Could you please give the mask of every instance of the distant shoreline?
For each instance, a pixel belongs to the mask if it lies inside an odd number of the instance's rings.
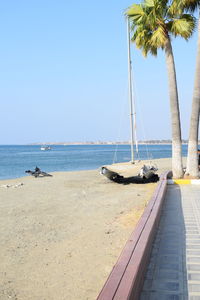
[[[67,146],[68,145],[101,145],[130,145],[130,142],[125,141],[121,142],[116,141],[109,141],[107,142],[99,141],[97,142],[47,142],[35,143],[27,144],[28,146],[39,145],[63,145]],[[173,143],[169,140],[164,140],[158,141],[160,140],[151,140],[149,141],[139,141],[138,144],[141,145],[163,145],[170,145]],[[188,144],[188,141],[184,140],[183,139],[182,144]]]
[[[126,145],[130,145],[130,142],[128,141],[97,141],[95,142],[91,141],[88,141],[84,142],[37,142],[25,144],[0,144],[0,146],[45,146],[43,145],[50,146],[70,146],[83,145],[81,146],[88,145],[96,145],[94,146],[103,145]],[[172,144],[171,140],[149,140],[145,141],[138,141],[138,145],[170,145]],[[188,143],[188,141],[187,140],[183,140],[182,143],[182,145],[187,145]],[[200,140],[199,143],[200,145]]]

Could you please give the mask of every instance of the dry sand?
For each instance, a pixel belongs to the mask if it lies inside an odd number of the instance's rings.
[[[53,177],[36,178],[27,176],[19,179],[0,181],[0,299],[31,300],[95,300],[117,259],[125,243],[141,215],[155,188],[156,183],[146,184],[136,184],[122,185],[114,183],[99,174],[98,170],[70,172],[60,172],[52,173]],[[127,164],[118,164],[114,169],[125,176],[133,175],[133,165]],[[169,159],[155,160],[159,168],[159,173],[169,169],[171,164]],[[5,185],[12,185],[6,189]]]

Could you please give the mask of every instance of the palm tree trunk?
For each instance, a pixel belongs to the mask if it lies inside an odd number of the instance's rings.
[[[199,16],[198,29],[198,39],[197,50],[196,69],[194,87],[193,99],[192,104],[192,108],[190,124],[189,138],[188,147],[187,166],[186,171],[186,175],[192,177],[198,178],[199,176],[198,159],[197,149],[198,151],[198,136],[199,124],[200,102],[200,18]]]
[[[181,130],[180,121],[180,115],[179,106],[178,95],[177,86],[176,75],[175,66],[172,48],[170,39],[168,37],[168,41],[166,44],[165,48],[166,60],[168,75],[169,89],[170,103],[171,119],[172,141],[172,167],[173,177],[176,178],[182,178],[183,176],[182,153]]]

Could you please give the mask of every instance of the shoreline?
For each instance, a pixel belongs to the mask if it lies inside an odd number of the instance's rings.
[[[54,171],[46,172],[52,174],[56,173],[62,173],[79,172],[83,172],[99,170],[101,167],[101,166],[98,168],[91,169],[77,170],[58,171]],[[150,162],[154,162],[158,164],[159,164],[159,161],[163,160],[169,160],[171,163],[171,158],[158,158],[156,159],[145,159],[141,160],[141,164],[143,162],[149,161]],[[31,177],[31,175],[25,175],[23,176],[16,177],[10,178],[4,178],[0,179],[0,184],[2,180],[3,181],[15,180],[19,179],[19,180],[24,178]],[[112,169],[112,166],[119,165],[128,164],[131,162],[120,162],[118,163],[114,163],[106,166],[110,166]],[[186,157],[187,156],[183,156],[182,158],[184,163],[185,163]],[[157,171],[161,174],[159,170]]]

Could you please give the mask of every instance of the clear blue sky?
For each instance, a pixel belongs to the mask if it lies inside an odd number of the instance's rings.
[[[127,89],[127,52],[126,25],[124,17],[124,10],[134,2],[126,0],[117,1],[111,0],[94,1],[90,0],[81,1],[51,0],[9,0],[0,2],[0,144],[24,144],[34,142],[45,142],[115,140],[129,140],[129,125]],[[164,53],[160,52],[158,58],[150,57],[144,59],[139,51],[132,47],[132,54],[138,118],[138,139],[167,139],[171,137],[168,90]],[[188,138],[188,134],[196,53],[196,33],[189,43],[179,40],[173,42],[174,53],[177,70],[183,138]]]

